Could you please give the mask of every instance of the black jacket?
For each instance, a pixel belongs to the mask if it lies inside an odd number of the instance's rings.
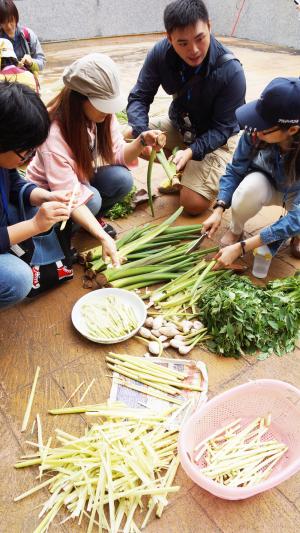
[[[7,228],[10,224],[5,211],[2,194],[4,194],[6,202],[18,206],[18,195],[23,185],[28,182],[21,178],[16,169],[10,170],[0,168],[0,179],[1,181],[0,192],[3,191],[0,195],[0,253],[8,252],[10,248],[9,238]],[[28,187],[24,194],[24,205],[30,205],[29,198],[32,191],[37,186],[32,183],[32,187]]]
[[[199,72],[199,83],[193,86],[187,99],[187,93],[172,102],[169,109],[169,117],[174,125],[178,130],[178,117],[183,112],[187,112],[196,131],[197,136],[195,140],[190,146],[195,160],[202,160],[205,155],[213,151],[227,142],[228,138],[237,133],[239,128],[235,115],[235,110],[244,103],[246,87],[245,76],[241,64],[236,60],[231,60],[216,68],[217,58],[230,51],[212,36],[208,52]],[[129,124],[133,127],[134,137],[148,129],[149,120],[148,116],[149,108],[154,99],[160,84],[168,95],[173,95],[179,91],[186,81],[183,81],[183,70],[186,80],[194,76],[194,69],[190,68],[177,54],[166,38],[157,43],[149,52],[140,73],[136,84],[129,95],[127,110]]]

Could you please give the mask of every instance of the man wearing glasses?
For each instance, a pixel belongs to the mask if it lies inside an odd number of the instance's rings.
[[[22,259],[22,249],[18,244],[29,238],[49,230],[55,223],[68,218],[68,203],[71,193],[66,191],[52,192],[39,188],[32,184],[27,188],[23,198],[26,209],[32,218],[21,222],[18,206],[18,196],[23,186],[27,182],[21,177],[16,169],[21,166],[32,158],[36,148],[46,140],[49,128],[49,120],[46,108],[35,92],[25,85],[5,81],[0,83],[0,309],[10,307],[25,298],[32,288],[33,278],[32,269]],[[38,209],[30,206],[40,206]]]

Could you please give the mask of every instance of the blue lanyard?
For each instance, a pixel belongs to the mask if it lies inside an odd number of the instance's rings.
[[[8,205],[7,196],[6,194],[4,182],[6,175],[5,171],[1,168],[0,169],[0,193],[2,201],[2,205],[5,213],[6,215],[7,220],[9,220],[8,211]]]
[[[180,74],[183,84],[187,81],[185,72],[186,70],[186,66],[184,63],[181,71],[180,69]],[[191,99],[192,91],[191,87],[187,92],[187,100],[190,101]],[[193,75],[194,75],[198,74],[200,70],[202,65],[200,64],[199,66],[195,68]]]

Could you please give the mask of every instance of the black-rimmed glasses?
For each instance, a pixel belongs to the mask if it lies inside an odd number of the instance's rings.
[[[19,151],[15,150],[14,151],[15,154],[20,158],[21,162],[25,163],[26,162],[30,160],[35,155],[36,151],[36,149],[34,148],[30,148],[32,149],[27,150],[23,156]]]
[[[281,128],[277,127],[274,128],[270,130],[264,130],[260,132],[261,134],[265,136],[276,132],[279,131],[280,131]]]

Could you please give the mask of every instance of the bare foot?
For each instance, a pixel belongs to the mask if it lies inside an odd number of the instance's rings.
[[[236,243],[240,241],[243,235],[243,231],[242,233],[238,235],[233,233],[230,229],[228,229],[220,241],[220,245],[223,247],[229,246]]]

